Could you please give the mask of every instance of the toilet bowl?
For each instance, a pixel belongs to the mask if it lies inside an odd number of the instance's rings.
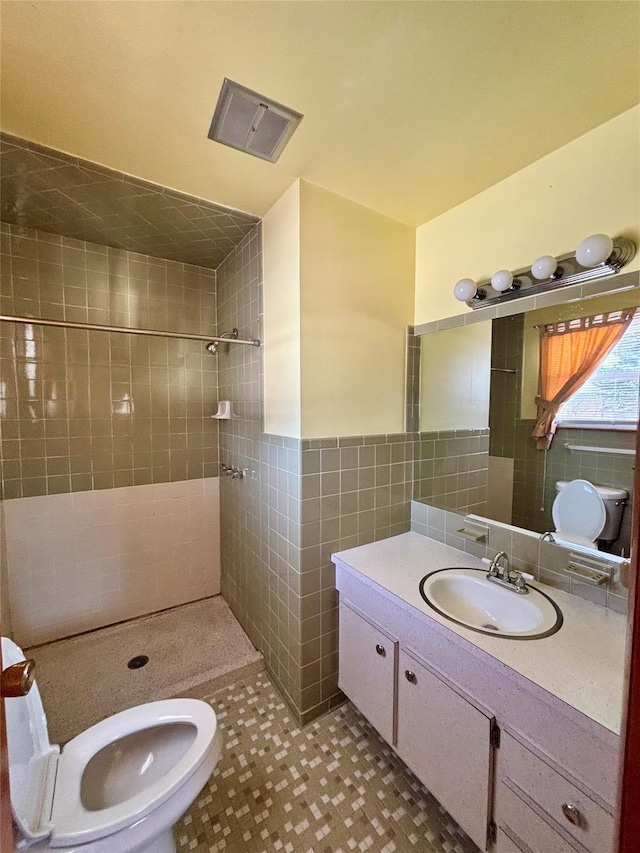
[[[217,765],[221,749],[221,738],[215,713],[207,703],[193,699],[162,700],[130,708],[96,724],[69,741],[62,749],[49,742],[46,717],[36,682],[26,696],[5,700],[12,811],[18,831],[16,850],[53,851],[60,853],[176,853],[172,827],[193,802]],[[3,636],[2,641],[3,667],[25,660],[20,647]]]
[[[552,517],[556,530],[555,541],[597,549],[597,540],[601,539],[609,541],[615,540],[619,533],[624,507],[628,494],[625,490],[593,485],[588,480],[576,479],[571,481],[557,481],[556,488],[558,493],[552,506]]]

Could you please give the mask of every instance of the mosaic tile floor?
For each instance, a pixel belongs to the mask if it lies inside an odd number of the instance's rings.
[[[206,697],[216,710],[224,741],[224,753],[209,784],[175,829],[179,853],[264,853],[279,851],[286,853],[417,853],[478,853],[477,848],[409,771],[349,702],[301,730],[264,672]]]

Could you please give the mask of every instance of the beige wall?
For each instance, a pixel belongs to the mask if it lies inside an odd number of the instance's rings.
[[[301,318],[302,412],[301,435],[307,437],[401,432],[404,428],[404,385],[406,329],[413,315],[414,259],[414,229],[304,181],[301,186]]]
[[[267,433],[299,438],[301,426],[300,329],[300,181],[296,181],[267,213],[262,221],[263,249],[264,354],[265,427]]]
[[[469,326],[453,328],[421,336],[421,351],[420,432],[459,429],[486,429],[489,425],[489,400],[491,353],[491,323],[480,323]]]
[[[528,265],[542,254],[558,255],[571,250],[585,237],[596,232],[627,236],[640,244],[640,107],[635,107],[536,162],[464,203],[418,228],[416,240],[416,325],[470,310],[453,298],[452,289],[456,281],[467,276],[478,280],[487,279],[499,268],[514,269]],[[640,269],[640,252],[627,269]],[[482,156],[480,151],[474,152],[471,147],[469,156]]]
[[[413,319],[415,230],[305,181],[297,181],[263,219],[265,346],[265,430],[269,433],[293,437],[310,437],[401,432],[404,428],[404,387],[406,327]]]

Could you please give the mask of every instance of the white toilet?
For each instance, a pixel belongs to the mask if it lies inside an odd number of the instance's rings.
[[[209,704],[196,699],[175,699],[153,702],[122,711],[92,726],[61,748],[49,742],[47,723],[37,683],[26,696],[5,700],[12,809],[19,835],[16,850],[55,851],[62,853],[176,853],[172,829],[173,825],[195,800],[216,766],[221,752],[221,738],[215,713]],[[24,660],[21,648],[3,636],[2,651],[4,668]]]
[[[625,504],[628,494],[625,490],[593,485],[588,480],[577,479],[570,481],[559,480],[556,484],[557,495],[552,506],[552,517],[556,530],[555,541],[578,545],[597,549],[597,540],[613,541],[618,537]]]

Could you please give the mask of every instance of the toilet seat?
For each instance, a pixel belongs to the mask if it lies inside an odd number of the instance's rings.
[[[35,844],[38,850],[64,848],[76,850],[76,846],[93,842],[102,850],[112,850],[109,838],[122,829],[131,837],[135,835],[135,829],[163,813],[187,807],[217,763],[220,747],[220,735],[214,710],[209,704],[197,699],[160,700],[131,708],[106,718],[69,741],[62,750],[49,742],[47,721],[36,682],[26,696],[14,698],[5,707],[8,745],[12,811],[17,825],[28,846]],[[3,665],[9,666],[25,659],[22,650],[8,638],[2,637]],[[192,779],[198,788],[187,797],[180,793],[190,789]]]
[[[605,507],[602,498],[594,486],[588,481],[581,479],[576,479],[566,484],[558,493],[554,501],[552,509],[552,518],[559,538],[568,542],[590,547],[594,547],[596,540],[604,528],[606,517]]]
[[[215,713],[210,705],[194,699],[174,699],[157,701],[125,710],[94,725],[67,743],[63,748],[59,758],[51,814],[51,835],[49,841],[50,847],[62,847],[86,843],[114,833],[143,818],[175,794],[204,761],[214,742],[211,734],[217,727]],[[104,808],[90,809],[83,802],[83,779],[90,762],[105,748],[131,735],[146,732],[175,723],[194,729],[192,741],[174,764],[136,794]],[[173,745],[172,739],[163,740],[160,732],[157,743],[169,753]],[[159,759],[156,755],[149,768]]]

